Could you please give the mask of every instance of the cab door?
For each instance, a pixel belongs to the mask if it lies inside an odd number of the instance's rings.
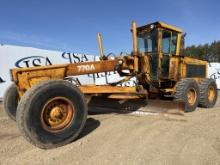
[[[160,74],[162,79],[167,79],[169,78],[170,60],[173,55],[176,55],[177,37],[177,33],[175,32],[170,31],[166,30],[162,30],[161,33],[161,58],[162,56],[161,63],[161,74]]]

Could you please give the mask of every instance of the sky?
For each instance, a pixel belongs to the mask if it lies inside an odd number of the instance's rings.
[[[90,54],[99,55],[97,40],[97,32],[101,32],[105,54],[111,53],[118,54],[123,51],[129,53],[132,49],[132,36],[130,31],[132,19],[136,21],[138,26],[157,21],[162,21],[181,28],[187,33],[186,40],[186,45],[210,43],[215,40],[220,40],[220,0],[0,0],[0,44],[6,44],[24,46],[53,50],[86,54]]]

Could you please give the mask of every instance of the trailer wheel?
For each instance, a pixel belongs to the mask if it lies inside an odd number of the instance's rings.
[[[85,101],[84,96],[78,88],[69,82],[62,80],[49,80],[51,81],[46,81],[34,86],[25,93],[18,105],[17,114],[16,118],[18,126],[23,136],[31,143],[37,146],[37,147],[46,149],[51,148],[55,148],[66,144],[76,139],[81,131],[85,123],[87,116],[87,106]]]
[[[204,79],[199,86],[200,91],[199,106],[207,108],[210,108],[214,106],[217,100],[218,91],[217,90],[217,86],[215,82],[215,80],[211,79]]]
[[[3,103],[4,109],[7,114],[11,119],[15,121],[16,119],[16,112],[18,104],[19,96],[17,89],[15,84],[11,84],[7,89],[3,97]]]
[[[177,101],[185,103],[185,112],[191,112],[195,110],[198,105],[199,101],[199,88],[196,81],[192,79],[188,78],[187,78],[178,82],[176,86],[176,92],[174,96],[174,100]]]

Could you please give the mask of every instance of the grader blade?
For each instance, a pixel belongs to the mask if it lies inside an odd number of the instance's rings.
[[[100,97],[94,97],[89,103],[89,110],[90,112],[107,113],[133,113],[134,112],[153,113],[157,114],[162,113],[173,114],[184,115],[184,110],[185,104],[181,102],[177,102],[168,100],[150,100],[146,101],[145,99],[123,100],[108,99]]]
[[[140,108],[139,111],[145,112],[158,113],[164,113],[171,114],[184,115],[185,104],[183,102],[179,102],[168,100],[149,100],[148,105],[145,106]]]

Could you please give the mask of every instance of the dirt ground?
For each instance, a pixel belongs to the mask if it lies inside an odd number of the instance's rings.
[[[120,114],[110,113],[112,114],[103,114],[89,115],[84,129],[78,140],[62,147],[50,150],[43,150],[35,147],[28,143],[19,133],[15,122],[9,119],[4,112],[1,103],[0,112],[0,164],[17,164],[27,165],[40,164],[61,164],[70,165],[83,164],[87,165],[92,164],[96,165],[101,164],[124,164],[128,165],[147,164],[151,164],[196,165],[220,164],[220,98],[215,108],[209,109],[203,109],[199,108],[194,112],[188,113],[183,116],[173,115],[142,115]]]

